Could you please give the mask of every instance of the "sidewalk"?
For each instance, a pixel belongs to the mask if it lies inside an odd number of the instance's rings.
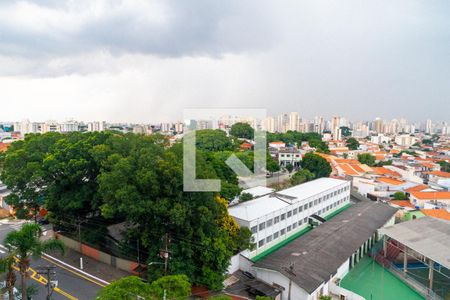
[[[132,274],[115,268],[109,265],[95,260],[87,256],[83,256],[83,268],[82,270],[97,277],[106,281],[111,282],[121,278],[121,277],[128,276],[132,275]],[[71,249],[67,248],[64,255],[52,253],[48,253],[52,256],[70,265],[79,269],[80,267],[80,253]]]

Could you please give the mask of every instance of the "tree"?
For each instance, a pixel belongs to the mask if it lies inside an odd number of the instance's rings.
[[[375,164],[375,156],[374,156],[369,153],[361,153],[363,154],[358,154],[357,159],[358,157],[358,161],[362,164],[365,164],[369,166],[374,166]]]
[[[151,288],[150,286],[152,296],[156,299],[163,299],[165,294],[167,299],[184,299],[188,297],[191,293],[191,285],[186,275],[168,275],[170,276],[165,276],[158,279],[151,283]]]
[[[328,295],[321,295],[319,298],[319,300],[332,300],[332,297]]]
[[[302,168],[307,170],[314,174],[314,178],[329,177],[332,171],[330,164],[326,161],[327,160],[319,155],[312,153],[306,153],[301,163]]]
[[[218,151],[233,150],[233,144],[231,140],[224,131],[218,129],[214,130],[208,129],[198,130],[194,133],[196,133],[196,145],[197,149],[211,151]]]
[[[273,300],[273,298],[268,296],[256,296],[256,300]]]
[[[297,185],[314,179],[315,175],[312,173],[307,169],[302,169],[293,174],[290,180],[291,184],[293,185]]]
[[[242,193],[239,198],[241,202],[243,202],[248,201],[253,199],[253,195],[249,193]]]
[[[352,132],[350,128],[346,126],[342,126],[340,127],[342,134],[342,136],[346,137],[351,136]]]
[[[230,296],[226,295],[219,295],[211,297],[207,298],[210,300],[232,300],[232,298]]]
[[[43,205],[45,189],[44,188],[47,174],[43,171],[42,165],[43,161],[50,149],[55,143],[64,137],[58,133],[48,133],[43,135],[37,134],[28,134],[24,140],[13,143],[2,157],[2,170],[0,178],[6,185],[11,192],[6,198],[6,202],[14,208],[17,217],[22,218],[36,217],[40,206]]]
[[[438,161],[437,163],[440,165],[441,169],[441,171],[448,172],[450,172],[450,163],[446,161]]]
[[[40,225],[33,223],[29,223],[23,225],[19,231],[13,231],[7,234],[3,243],[7,247],[9,252],[14,253],[18,260],[18,265],[21,278],[22,299],[27,299],[27,289],[26,285],[27,275],[27,271],[30,265],[30,257],[37,258],[41,256],[44,252],[56,250],[64,254],[64,246],[61,241],[54,239],[43,241],[39,239],[42,233]]]
[[[289,163],[286,165],[286,169],[290,174],[292,172],[294,167],[293,166],[293,165]]]
[[[232,125],[230,131],[230,135],[235,137],[240,138],[248,139],[250,140],[254,138],[254,129],[247,123],[246,123],[239,122]]]
[[[5,285],[5,289],[8,291],[9,299],[10,300],[14,300],[14,288],[16,280],[16,276],[14,267],[15,263],[15,253],[13,252],[11,253],[10,253],[6,256],[1,258],[0,261],[0,273],[6,273]]]
[[[142,297],[140,299],[151,300],[155,299],[151,296],[153,295],[151,286],[147,283],[143,282],[142,279],[136,276],[128,276],[115,281],[105,287],[99,291],[96,299],[101,300],[117,300],[115,299],[132,300],[139,299],[138,297]]]
[[[352,150],[357,150],[360,144],[359,143],[355,138],[351,138],[347,139],[347,144],[346,144],[349,149]]]
[[[239,238],[244,234],[245,228],[240,228],[228,214],[227,207],[228,201],[216,193],[208,192],[184,192],[183,187],[183,144],[178,143],[169,148],[156,144],[148,144],[144,148],[138,147],[129,149],[128,153],[120,154],[113,152],[103,164],[102,173],[98,176],[99,192],[103,201],[101,212],[104,217],[124,219],[133,225],[130,232],[139,237],[150,261],[160,261],[159,250],[165,246],[162,237],[169,235],[171,257],[168,270],[172,274],[186,274],[193,283],[206,285],[212,289],[220,289],[231,257],[237,249],[250,241]],[[202,151],[196,151],[197,179],[218,178],[216,171],[208,160],[209,156]],[[154,265],[149,270],[149,279],[156,279],[163,273],[160,265]],[[201,251],[202,255],[195,255]]]
[[[397,200],[406,200],[407,198],[406,194],[402,192],[398,191],[399,192],[395,192],[393,196],[394,199]]]

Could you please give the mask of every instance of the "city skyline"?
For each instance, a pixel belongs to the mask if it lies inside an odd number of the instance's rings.
[[[446,0],[432,3],[416,1],[384,2],[351,2],[335,4],[323,1],[305,2],[287,1],[283,5],[273,2],[232,2],[210,3],[203,1],[187,4],[175,1],[127,2],[80,1],[74,2],[29,0],[0,3],[0,32],[2,39],[0,50],[0,97],[3,105],[0,114],[1,120],[40,119],[105,119],[123,122],[167,121],[181,118],[183,108],[209,108],[232,107],[266,108],[274,114],[296,110],[306,117],[344,115],[352,119],[370,119],[376,116],[389,120],[400,114],[411,120],[427,119],[444,120],[448,116],[450,92],[448,58],[450,47],[447,41],[450,22],[446,15],[450,8]]]

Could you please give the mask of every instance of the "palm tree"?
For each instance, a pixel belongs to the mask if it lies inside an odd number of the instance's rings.
[[[42,233],[42,229],[40,225],[35,223],[29,223],[22,226],[22,228],[18,231],[9,232],[4,240],[4,243],[10,252],[14,253],[18,260],[18,265],[21,278],[22,299],[27,299],[27,289],[26,287],[27,273],[30,263],[30,257],[38,258],[44,253],[42,252],[57,250],[64,254],[64,244],[60,241],[55,239],[51,239],[41,242],[40,237]]]
[[[15,259],[15,254],[10,252],[8,255],[0,259],[0,273],[7,273],[6,276],[5,286],[4,290],[8,291],[9,296],[9,300],[14,300],[14,288],[16,280],[16,276],[14,266],[16,262]]]

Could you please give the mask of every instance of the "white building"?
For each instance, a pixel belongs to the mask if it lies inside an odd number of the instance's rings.
[[[88,128],[86,129],[90,132],[98,131],[99,132],[104,131],[106,128],[106,122],[102,121],[104,122],[92,122],[88,123]]]
[[[346,205],[350,203],[350,182],[331,178],[321,178],[245,202],[239,204],[235,206],[229,207],[229,213],[237,222],[241,226],[249,227],[253,233],[252,237],[256,245],[256,249],[249,253],[249,257],[255,256],[294,235],[303,229],[308,226],[308,218],[313,215],[324,216],[328,215]]]
[[[379,229],[394,224],[396,209],[384,204],[368,201],[363,201],[352,206],[335,217],[332,222],[326,222],[311,231],[279,249],[275,250],[263,257],[254,259],[256,262],[246,270],[252,274],[258,279],[276,286],[281,292],[281,300],[291,299],[300,300],[317,300],[322,295],[333,295],[333,299],[365,299],[339,286],[339,282],[348,272],[369,250],[381,237]]]
[[[410,147],[411,146],[417,142],[417,138],[408,134],[403,134],[405,135],[397,135],[395,138],[395,143],[398,145],[406,147]]]

